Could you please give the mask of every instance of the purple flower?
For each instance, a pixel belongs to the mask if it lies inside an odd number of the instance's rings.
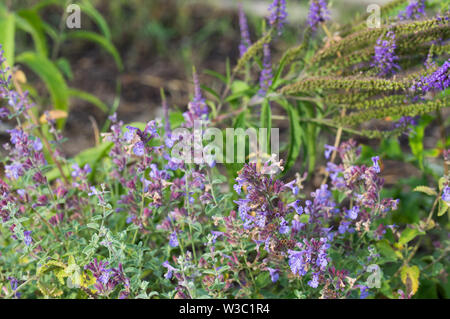
[[[324,155],[326,159],[329,159],[331,155],[331,153],[335,150],[337,149],[333,146],[332,146],[325,144],[325,148]]]
[[[380,160],[379,156],[374,156],[376,157],[372,157],[373,166],[375,169],[376,173],[380,173],[381,171],[379,164],[379,160]]]
[[[410,91],[418,91],[424,94],[428,92],[437,91],[442,91],[449,87],[450,85],[449,71],[450,67],[450,58],[438,69],[432,74],[428,76],[424,76],[420,79],[411,87]]]
[[[193,74],[194,88],[194,95],[193,100],[189,103],[188,108],[188,112],[185,112],[183,115],[186,121],[186,125],[189,127],[193,127],[195,120],[202,120],[202,119],[206,120],[208,117],[209,109],[202,95],[200,84],[197,73],[194,68]]]
[[[290,188],[292,191],[293,195],[298,195],[299,189],[297,185],[296,184],[296,180],[294,180],[284,185],[284,187]]]
[[[422,16],[426,16],[425,9],[425,0],[410,0],[408,5],[404,11],[400,11],[397,17],[401,20],[419,19]]]
[[[242,3],[239,3],[239,21],[241,36],[241,42],[239,46],[240,56],[242,57],[251,45],[251,43],[249,31],[247,21],[242,5]]]
[[[303,258],[303,252],[302,252],[290,250],[288,251],[289,255],[289,265],[293,274],[297,274],[301,276],[305,275],[306,274],[305,265]]]
[[[360,299],[365,299],[367,298],[369,294],[368,287],[363,285],[360,285],[356,287],[359,287],[360,291]]]
[[[213,234],[212,243],[214,244],[216,242],[217,238],[223,235],[225,233],[218,231],[211,231],[212,236]]]
[[[161,265],[166,268],[167,268],[167,273],[163,276],[167,279],[171,279],[173,275],[173,272],[176,271],[176,268],[172,267],[169,263],[170,262],[166,261]]]
[[[31,235],[32,231],[24,231],[24,241],[27,246],[30,246],[32,244],[32,240]]]
[[[311,3],[308,15],[308,17],[307,21],[313,31],[317,29],[318,24],[323,22],[329,20],[329,11],[327,7],[328,5],[326,0],[312,0]]]
[[[23,165],[19,163],[13,163],[10,165],[5,165],[5,175],[10,179],[16,180],[21,176],[25,173],[24,172]]]
[[[358,216],[358,214],[360,210],[359,206],[355,206],[350,210],[348,212],[348,216],[350,219],[355,220]]]
[[[395,72],[394,68],[395,69],[400,69],[399,65],[395,62],[399,59],[395,53],[396,46],[395,37],[395,32],[390,31],[384,36],[380,36],[374,49],[375,53],[373,60],[372,67],[376,67],[379,71],[379,76],[386,76],[391,74]]]
[[[270,26],[273,27],[277,28],[279,35],[280,35],[284,24],[287,18],[286,1],[287,0],[274,0],[272,4],[269,7],[269,11],[271,12],[268,18]]]
[[[172,247],[177,247],[179,244],[177,236],[176,231],[175,231],[171,233],[169,239],[169,245]]]
[[[258,93],[261,96],[265,96],[269,88],[271,87],[273,79],[272,76],[272,68],[270,52],[270,47],[268,43],[263,44],[263,51],[264,55],[263,60],[263,69],[261,72],[259,80],[260,82],[260,89]]]
[[[312,278],[309,282],[308,280],[308,285],[313,288],[317,288],[319,284],[319,275],[320,274],[316,273],[314,274],[313,274]]]
[[[449,205],[450,205],[450,188],[449,186],[445,186],[443,190],[442,199],[445,202]]]
[[[289,207],[295,208],[294,209],[298,215],[304,214],[303,213],[304,211],[302,206],[300,206],[300,200],[297,200],[287,205]]]
[[[274,283],[278,281],[279,277],[279,271],[278,269],[268,268],[270,267],[267,268],[270,274],[272,282]]]

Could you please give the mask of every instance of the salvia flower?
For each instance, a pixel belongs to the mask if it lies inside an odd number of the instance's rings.
[[[178,238],[176,232],[177,231],[175,231],[170,234],[169,243],[169,245],[172,247],[177,247],[179,245]]]
[[[395,62],[399,59],[395,52],[396,48],[395,33],[390,31],[384,36],[380,36],[374,49],[375,50],[375,54],[373,58],[373,63],[370,65],[377,68],[380,76],[386,76],[391,74],[395,72],[395,69],[399,70],[400,66]]]
[[[241,36],[241,42],[239,46],[240,56],[242,57],[251,45],[250,35],[246,16],[241,3],[239,3],[239,21]]]
[[[287,18],[286,1],[287,0],[274,0],[272,4],[269,7],[270,14],[268,18],[269,24],[273,27],[277,29],[279,34],[281,34],[282,30],[283,27]]]
[[[400,11],[397,17],[401,20],[405,20],[418,19],[422,17],[422,16],[426,16],[425,9],[425,0],[410,0],[408,5],[404,11]]]
[[[442,199],[445,202],[450,206],[450,188],[449,186],[445,186],[443,190]]]
[[[450,59],[448,59],[443,65],[430,75],[421,77],[411,88],[411,91],[420,93],[424,94],[428,92],[438,92],[447,89],[450,85],[449,71],[450,67]]]
[[[272,70],[271,58],[270,51],[270,47],[268,43],[266,43],[263,47],[263,68],[261,72],[259,80],[260,84],[260,88],[259,92],[258,92],[260,96],[265,96],[269,88],[271,87],[273,79]]]
[[[328,20],[329,20],[329,14],[328,5],[326,0],[312,0],[310,5],[307,22],[313,31],[315,31],[320,23],[322,23]]]
[[[30,246],[32,244],[32,240],[31,235],[32,231],[24,231],[24,241],[27,246]]]

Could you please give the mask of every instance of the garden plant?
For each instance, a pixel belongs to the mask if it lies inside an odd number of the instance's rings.
[[[112,55],[120,70],[122,61],[111,40],[107,23],[88,0],[77,3],[97,23],[102,34],[86,31],[55,31],[38,16],[44,6],[67,6],[65,1],[42,1],[33,8],[14,12],[0,6],[0,108],[1,121],[11,125],[1,158],[0,191],[0,298],[178,298],[393,298],[450,298],[449,265],[450,149],[449,124],[450,13],[448,1],[395,0],[342,24],[331,18],[332,1],[310,0],[306,24],[297,31],[298,44],[277,53],[290,14],[287,5],[298,0],[273,0],[254,31],[242,6],[238,4],[237,19],[241,35],[238,58],[225,61],[225,74],[193,67],[191,97],[184,108],[170,105],[165,89],[161,91],[162,116],[126,124],[115,112],[118,105],[108,106],[92,95],[68,88],[63,77],[70,76],[70,64],[57,53],[65,38],[92,40]],[[66,157],[60,145],[67,142],[62,133],[69,109],[68,95],[84,98],[108,113],[104,131],[99,133],[99,143],[73,157]],[[31,34],[37,50],[16,55],[14,34],[7,33],[17,25]],[[386,171],[394,160],[401,163],[397,170],[412,165],[416,174],[385,184]],[[26,65],[41,77],[49,91],[33,89],[19,66]],[[266,141],[266,148],[253,148],[251,132],[258,132],[259,141]],[[51,57],[45,40],[50,34],[55,55]],[[48,91],[52,108],[40,108]],[[202,74],[209,74],[211,82],[200,83]],[[276,130],[282,122],[288,129]],[[430,146],[430,132],[436,133]],[[245,132],[242,139],[236,132]]]

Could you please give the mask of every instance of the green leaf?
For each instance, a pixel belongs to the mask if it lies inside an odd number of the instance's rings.
[[[412,152],[418,161],[419,165],[422,170],[424,169],[424,150],[423,141],[425,134],[425,130],[428,125],[432,120],[432,117],[428,115],[424,115],[420,121],[419,125],[414,128],[414,132],[409,135],[409,144]]]
[[[73,75],[71,67],[69,61],[65,58],[58,58],[60,59],[56,60],[56,64],[61,71],[69,80],[73,80]]]
[[[62,110],[68,112],[68,89],[65,81],[57,66],[46,57],[33,52],[27,51],[16,57],[17,62],[25,64],[39,76],[45,83],[50,93],[54,109]]]
[[[7,12],[4,8],[0,6],[0,43],[2,46],[2,50],[4,50],[4,55],[6,60],[7,66],[12,67],[14,66],[15,47],[15,43],[14,39],[15,35],[15,18],[14,14]]]
[[[450,206],[444,201],[441,198],[439,201],[439,205],[438,216],[441,216],[445,214],[446,212],[450,210]]]
[[[267,151],[270,156],[270,140],[272,124],[272,115],[270,102],[266,99],[265,98],[262,104],[261,110],[260,127],[263,128],[267,128],[267,134],[266,139],[267,147]]]
[[[33,40],[36,50],[40,55],[44,56],[48,56],[48,51],[47,44],[45,36],[45,27],[41,19],[36,10],[29,10],[25,9],[17,12],[16,19],[17,27],[21,29],[30,34]]]
[[[285,105],[286,106],[289,118],[290,128],[289,145],[289,149],[286,161],[285,168],[286,173],[295,163],[300,153],[301,147],[301,141],[302,129],[300,125],[300,118],[297,111],[291,104],[286,102]]]
[[[408,228],[406,228],[402,233],[398,242],[401,245],[403,245],[409,242],[419,235],[426,234],[416,229]]]
[[[106,21],[96,8],[87,0],[82,1],[79,5],[82,11],[86,13],[98,26],[102,32],[105,37],[110,40],[111,38],[111,32],[108,25]]]
[[[402,266],[400,274],[402,282],[405,284],[406,288],[407,286],[406,292],[409,296],[409,294],[414,295],[417,291],[419,287],[419,281],[420,271],[418,267],[419,266],[412,266],[410,267],[406,266]]]
[[[95,43],[101,46],[105,50],[112,55],[119,70],[119,71],[123,71],[123,66],[121,58],[119,53],[115,47],[110,40],[103,36],[93,32],[89,31],[72,31],[66,34],[66,38],[73,39],[80,39],[90,41]]]
[[[394,261],[398,259],[398,257],[395,251],[386,239],[382,239],[384,240],[379,241],[376,245],[377,248],[382,255],[388,259]]]
[[[89,93],[84,91],[71,88],[67,91],[71,97],[75,97],[86,101],[97,107],[101,110],[106,113],[108,113],[108,109],[107,105],[103,103],[100,99],[93,95]]]
[[[425,186],[418,186],[413,190],[416,192],[421,192],[431,196],[436,196],[438,195],[436,191],[433,188]]]

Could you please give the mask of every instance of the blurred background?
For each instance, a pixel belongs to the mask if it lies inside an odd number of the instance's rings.
[[[50,43],[49,51],[53,51],[53,60],[63,56],[70,68],[66,73],[68,87],[88,92],[97,97],[109,107],[117,108],[118,117],[125,122],[147,121],[161,114],[160,88],[164,88],[171,109],[185,109],[192,89],[191,70],[195,64],[202,82],[214,88],[213,78],[203,72],[208,69],[224,74],[228,58],[232,66],[237,60],[240,37],[237,11],[238,1],[232,0],[89,0],[90,4],[99,12],[109,26],[111,39],[123,62],[124,69],[120,72],[109,54],[94,42],[68,39],[61,43],[56,54]],[[69,157],[84,149],[94,146],[96,127],[103,127],[108,115],[84,100],[71,99],[64,135],[69,139],[62,147]],[[26,15],[37,8],[44,25],[56,30],[66,27],[61,22],[64,15],[63,7],[77,1],[2,0],[8,11]],[[305,23],[309,5],[309,0],[290,0],[288,4],[288,29],[273,50],[274,60],[286,48],[298,43]],[[356,14],[364,14],[369,3],[383,4],[387,0],[331,0],[332,20],[336,23],[345,23]],[[271,1],[255,0],[242,0],[242,4],[249,21],[252,39],[256,40],[260,36],[254,30],[261,30],[261,22]],[[15,32],[16,52],[23,52],[33,47],[33,33]],[[45,91],[45,86],[37,76],[27,70],[27,66],[19,65],[38,94]],[[98,23],[82,10],[81,21],[81,30],[100,32]],[[41,111],[52,107],[42,100]],[[67,35],[74,31],[66,29]]]

